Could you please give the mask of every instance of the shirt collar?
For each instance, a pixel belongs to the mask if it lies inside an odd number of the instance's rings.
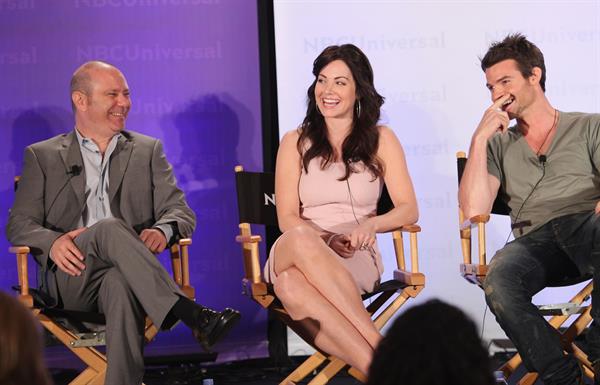
[[[93,144],[93,146],[97,147],[96,143],[94,142],[90,139],[82,135],[77,128],[74,128],[78,142],[80,146],[80,147],[86,145]],[[115,146],[117,144],[113,144],[123,135],[120,132],[112,137],[107,148],[107,149]]]

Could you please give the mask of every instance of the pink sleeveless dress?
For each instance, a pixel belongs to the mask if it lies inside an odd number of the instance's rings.
[[[321,159],[313,158],[309,164],[307,174],[303,168],[299,183],[300,215],[303,219],[314,224],[324,230],[335,233],[349,234],[352,230],[369,217],[376,215],[377,202],[381,193],[383,185],[381,178],[374,179],[370,172],[361,162],[354,165],[358,172],[352,173],[347,181],[337,180],[344,175],[345,169],[343,163],[333,163],[323,170],[319,167]],[[339,255],[339,261],[352,275],[362,293],[373,291],[379,282],[384,267],[376,243],[371,250],[357,250],[351,258],[344,258]],[[265,280],[273,283],[277,278],[274,269],[274,262],[277,252],[277,240],[271,249],[264,271]]]

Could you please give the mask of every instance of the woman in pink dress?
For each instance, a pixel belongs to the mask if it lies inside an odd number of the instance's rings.
[[[374,351],[381,338],[361,300],[361,294],[377,288],[383,267],[376,243],[376,233],[389,231],[402,225],[416,222],[418,215],[417,203],[401,145],[391,129],[378,124],[383,99],[374,88],[372,67],[364,53],[354,45],[328,46],[314,61],[313,73],[316,78],[309,88],[307,114],[301,126],[285,135],[281,141],[277,157],[275,187],[279,227],[283,233],[273,246],[265,270],[265,276],[273,284],[275,292],[292,319],[297,321],[294,330],[322,351],[336,356],[366,374]],[[384,181],[396,208],[383,215],[376,216],[377,203]]]

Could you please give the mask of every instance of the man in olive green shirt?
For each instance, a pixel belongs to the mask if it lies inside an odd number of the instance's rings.
[[[505,245],[493,258],[484,285],[486,300],[498,322],[517,348],[529,370],[538,372],[546,385],[573,385],[582,383],[582,372],[574,358],[563,353],[558,334],[545,320],[531,302],[532,296],[547,286],[557,285],[570,279],[593,274],[595,287],[600,289],[600,274],[594,274],[600,267],[600,223],[598,219],[600,195],[600,114],[564,113],[552,107],[545,94],[545,66],[542,52],[522,35],[515,34],[493,44],[481,61],[493,103],[485,112],[472,138],[469,155],[460,186],[459,199],[462,210],[467,217],[490,212],[497,195],[509,206],[515,240]],[[588,333],[589,356],[600,379],[600,329],[592,326]],[[596,324],[600,326],[600,296],[593,291],[592,314]],[[509,127],[510,119],[516,119],[517,125]]]

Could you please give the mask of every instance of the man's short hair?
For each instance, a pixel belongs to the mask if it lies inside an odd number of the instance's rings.
[[[540,80],[540,86],[545,93],[546,69],[542,52],[535,44],[527,40],[526,36],[520,33],[516,33],[507,35],[502,41],[493,42],[485,55],[481,60],[481,67],[484,72],[492,66],[502,61],[510,59],[515,60],[522,75],[526,78],[530,77],[533,73],[533,67],[539,67],[542,72]]]

